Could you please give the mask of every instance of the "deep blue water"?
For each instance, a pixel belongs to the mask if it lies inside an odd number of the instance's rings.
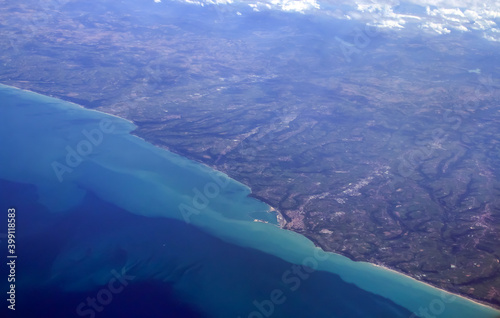
[[[310,315],[336,317],[406,317],[408,312],[379,296],[374,295],[342,281],[338,276],[324,272],[316,272],[303,282],[296,292],[292,292],[281,280],[282,273],[290,269],[292,265],[276,257],[251,249],[231,245],[211,236],[184,222],[163,218],[150,218],[131,214],[90,194],[85,197],[81,204],[63,215],[55,216],[42,206],[36,203],[37,195],[33,186],[2,181],[0,185],[2,192],[1,203],[9,202],[19,211],[18,222],[19,239],[17,244],[19,264],[17,270],[22,282],[18,287],[17,317],[56,317],[78,317],[76,308],[89,297],[96,297],[101,288],[107,288],[107,282],[79,290],[67,290],[67,286],[79,285],[92,278],[95,272],[109,272],[114,269],[118,271],[133,259],[135,264],[126,272],[133,276],[140,273],[141,277],[133,278],[123,291],[113,295],[112,301],[96,316],[109,317],[234,317],[238,314],[245,317],[256,308],[251,307],[254,298],[264,301],[268,293],[277,287],[287,291],[287,300],[275,313],[275,317],[306,317]],[[54,265],[69,246],[85,250],[84,255],[70,258],[57,266],[58,270],[54,273]],[[188,299],[208,296],[214,308],[205,313]],[[187,285],[190,295],[182,296],[176,293],[176,285]],[[99,260],[90,267],[85,258],[92,258],[95,253]],[[364,306],[355,307],[362,299]],[[155,279],[157,275],[167,279]]]
[[[337,255],[320,251],[308,240],[298,234],[282,230],[270,223],[253,222],[255,215],[265,214],[270,222],[275,217],[264,203],[248,197],[250,189],[204,166],[157,148],[129,134],[134,125],[121,119],[47,97],[0,86],[0,209],[16,208],[16,251],[18,257],[16,271],[16,313],[9,311],[5,300],[0,308],[1,317],[254,317],[410,317],[419,308],[440,300],[441,292],[403,276],[363,263],[356,263]],[[457,297],[446,305],[439,317],[494,317],[497,312]],[[67,155],[75,150],[82,152],[81,161]],[[6,241],[2,239],[0,257],[6,258]],[[7,228],[7,218],[2,216],[0,233]],[[6,280],[1,278],[0,289],[8,291]],[[1,266],[1,277],[7,277],[7,266]],[[81,143],[95,138],[95,144]],[[100,138],[95,129],[104,131]]]

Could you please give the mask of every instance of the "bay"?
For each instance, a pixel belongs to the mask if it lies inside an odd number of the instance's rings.
[[[136,128],[131,122],[49,97],[0,85],[0,142],[1,156],[0,177],[3,181],[2,207],[17,204],[21,214],[19,234],[25,247],[25,258],[19,278],[19,304],[29,308],[34,295],[41,296],[46,289],[44,304],[50,299],[70,298],[68,308],[60,312],[63,318],[67,309],[77,317],[101,314],[86,303],[87,295],[98,295],[119,272],[124,271],[134,277],[123,293],[112,294],[113,298],[102,310],[103,317],[113,317],[122,308],[132,305],[129,293],[142,302],[164,296],[169,306],[160,307],[160,301],[138,309],[161,313],[172,308],[181,312],[170,315],[218,317],[306,317],[412,317],[412,311],[423,317],[423,312],[441,317],[496,317],[500,312],[464,298],[455,296],[397,273],[367,263],[355,262],[337,254],[324,252],[300,234],[280,229],[269,206],[249,196],[249,188],[210,168],[154,146],[129,133]],[[260,217],[266,222],[254,222]]]

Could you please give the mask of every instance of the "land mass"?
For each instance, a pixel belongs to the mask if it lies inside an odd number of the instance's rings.
[[[1,25],[0,82],[52,96],[131,120],[139,127],[134,133],[154,144],[222,171],[251,188],[253,196],[269,204],[279,212],[281,227],[304,234],[325,250],[390,268],[435,286],[500,308],[500,113],[498,106],[500,91],[494,75],[498,74],[498,45],[466,34],[451,34],[446,39],[418,34],[402,36],[395,32],[380,32],[348,59],[335,37],[352,41],[358,26],[353,22],[276,12],[243,12],[243,17],[219,10],[173,3],[159,10],[156,4],[117,3],[110,1],[61,1],[40,9],[39,2],[5,3],[0,7]]]

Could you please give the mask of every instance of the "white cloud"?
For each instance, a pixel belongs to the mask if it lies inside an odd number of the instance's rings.
[[[468,19],[473,20],[478,20],[483,18],[476,12],[472,10],[466,10],[464,13],[464,14]]]
[[[488,35],[484,35],[484,38],[487,40],[495,42],[500,42],[500,36]]]
[[[308,10],[316,9],[320,9],[320,5],[315,1],[317,0],[271,0],[271,4],[275,6],[279,7],[284,11],[292,11],[301,12],[303,13]]]
[[[421,26],[425,30],[431,30],[439,34],[447,34],[451,32],[449,29],[448,29],[442,24],[435,23],[431,22],[428,22]]]
[[[446,8],[450,9],[459,8],[468,8],[487,7],[494,8],[494,7],[498,8],[499,6],[498,1],[494,0],[436,0],[407,0],[407,2],[422,6],[434,6],[440,8]]]
[[[235,1],[231,0],[183,0],[183,2],[194,4],[198,5],[203,6],[207,4],[212,5],[224,5],[231,4]]]
[[[499,35],[493,31],[500,27],[495,21],[500,18],[500,1],[496,0],[371,0],[233,0],[177,0],[200,5],[221,5],[230,4],[248,6],[254,11],[277,10],[289,12],[324,14],[336,19],[357,20],[377,27],[399,30],[412,26],[416,26],[423,30],[436,34],[447,34],[453,32],[467,32],[474,31],[483,33],[483,38],[490,39],[496,39]],[[399,13],[398,7],[402,1],[425,8],[426,12],[409,12]],[[243,12],[240,8],[236,10]]]
[[[454,29],[465,32],[468,31],[469,31],[468,28],[462,25],[456,25],[458,26],[453,26]]]
[[[376,24],[375,25],[375,26],[383,28],[401,29],[405,27],[398,22],[399,21],[389,20],[383,20]]]
[[[500,18],[500,1],[492,0],[479,1],[473,0],[405,0],[426,8],[426,13],[418,15],[408,13],[402,14],[394,12],[395,8],[401,3],[399,1],[389,0],[356,0],[355,6],[360,15],[358,16],[348,13],[352,17],[380,27],[399,29],[406,27],[410,24],[416,25],[423,29],[435,34],[447,34],[453,32],[467,32],[473,30],[484,32],[483,37],[489,39],[495,38],[491,34],[493,29],[499,26],[494,20]]]

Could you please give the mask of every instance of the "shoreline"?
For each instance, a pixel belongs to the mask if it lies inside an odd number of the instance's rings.
[[[249,190],[248,196],[253,198],[269,206],[269,212],[276,212],[284,221],[283,226],[280,221],[278,227],[284,230],[294,232],[304,236],[310,240],[319,248],[325,252],[343,256],[350,258],[340,253],[325,250],[315,241],[303,234],[284,228],[287,222],[282,213],[271,205],[264,199],[257,196],[253,195],[251,187],[231,177],[226,173],[214,167],[195,159],[177,153],[145,139],[139,136],[134,133],[135,129],[129,132],[129,134],[141,139],[150,144],[162,150],[166,150],[178,156],[183,157],[223,174],[229,179],[242,185]],[[500,308],[495,305],[486,303],[480,300],[469,297],[468,296],[448,291],[442,288],[417,279],[409,275],[385,266],[365,261],[354,261],[368,264],[375,267],[403,276],[410,278],[416,282],[421,283],[445,293],[467,300],[475,304],[497,311],[500,317]],[[64,102],[83,109],[96,112],[117,118],[125,121],[133,125],[137,128],[138,126],[131,120],[105,112],[89,108],[79,104],[56,97],[51,96],[18,87],[0,83],[0,87],[3,87],[18,90],[43,97],[47,97],[63,101]]]
[[[439,290],[443,293],[444,293],[458,297],[472,302],[478,305],[496,310],[500,316],[500,308],[488,304],[476,299],[468,297],[468,296],[456,293],[453,293],[442,288],[423,281],[417,279],[413,277],[400,272],[394,269],[377,264],[368,262],[360,261],[359,261],[370,265],[376,267],[383,269],[402,276],[408,277],[417,282]]]
[[[82,108],[86,110],[108,115],[125,121],[137,127],[134,122],[128,119],[120,117],[119,116],[93,109],[89,108],[71,101],[68,101],[64,99],[47,95],[40,93],[27,89],[21,88],[14,86],[1,83],[0,82],[0,86],[2,86],[7,88],[16,89],[27,93],[34,94],[39,96],[51,98],[63,101],[77,107]]]
[[[334,252],[325,250],[320,244],[310,237],[300,233],[299,234],[303,235],[313,242],[316,247],[320,249],[326,253],[331,253],[342,256],[347,258],[353,262],[360,263],[364,263],[377,268],[388,271],[395,274],[408,278],[416,282],[438,290],[441,292],[467,300],[475,304],[491,309],[498,312],[498,318],[500,318],[500,305],[493,304],[462,294],[449,291],[439,286],[420,280],[419,280],[414,277],[399,271],[396,269],[392,268],[382,265],[365,261],[354,260],[350,257],[341,253]]]
[[[134,133],[138,126],[131,120],[112,114],[98,110],[89,108],[71,101],[68,101],[64,99],[47,95],[30,90],[6,84],[0,83],[0,88],[2,87],[19,90],[28,93],[37,95],[43,97],[56,99],[88,111],[92,111],[119,119],[127,122],[134,126],[134,129],[129,132],[129,134],[146,142],[161,150],[167,151],[177,156],[181,157],[186,158],[209,169],[216,171],[225,175],[228,179],[241,185],[246,188],[249,192],[248,196],[253,198],[265,204],[270,207],[270,211],[274,210],[281,215],[276,209],[266,202],[252,195],[252,189],[248,185],[241,182],[229,176],[226,172],[216,169],[216,167],[211,166],[196,159],[190,158],[166,148],[147,140],[140,136]]]

